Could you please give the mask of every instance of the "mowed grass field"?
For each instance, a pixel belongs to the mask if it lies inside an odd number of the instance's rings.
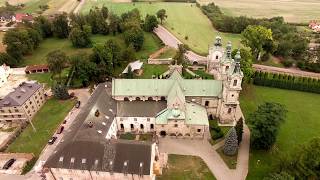
[[[223,12],[227,14],[236,16],[243,15],[256,18],[261,17],[268,17],[283,16],[287,22],[297,22],[299,23],[302,22],[307,23],[311,20],[320,20],[320,0],[302,0],[304,1],[298,0],[243,0],[239,1],[229,0],[197,0],[201,3],[207,4],[205,3],[213,2],[219,6],[223,11]]]
[[[189,156],[181,155],[169,154],[168,157],[168,169],[164,169],[162,175],[155,178],[158,180],[214,180],[215,178],[207,166],[201,158],[196,156]]]
[[[92,48],[74,48],[70,40],[66,39],[49,38],[42,41],[39,47],[30,55],[25,56],[21,66],[31,65],[38,64],[46,64],[46,57],[49,52],[56,50],[60,50],[64,52],[68,55],[72,55],[77,53],[84,52],[90,53],[92,50]],[[150,33],[144,33],[145,41],[141,50],[136,54],[137,58],[142,59],[146,59],[152,53],[157,50],[161,47],[160,41],[154,34]],[[125,48],[126,46],[121,34],[114,36],[110,35],[106,36],[100,35],[92,35],[91,38],[93,44],[103,44],[109,40],[113,39],[117,40],[122,48]]]
[[[223,42],[226,44],[227,40],[233,42],[234,47],[238,47],[240,43],[239,42],[240,36],[235,34],[224,33],[220,33],[213,28],[209,20],[201,11],[195,4],[187,3],[179,3],[157,2],[152,2],[151,4],[147,2],[131,3],[112,3],[108,1],[102,0],[87,0],[81,10],[82,13],[88,13],[91,8],[95,7],[99,7],[106,6],[110,11],[119,15],[135,8],[139,9],[143,18],[148,14],[156,14],[157,11],[164,8],[167,12],[168,18],[164,22],[164,26],[170,31],[178,38],[184,43],[188,45],[191,49],[198,53],[203,54],[207,54],[209,45],[213,43],[216,36],[219,35],[223,38]]]
[[[34,132],[31,125],[28,125],[12,144],[11,143],[6,151],[9,152],[33,153],[37,159],[48,140],[49,140],[56,130],[59,124],[63,121],[65,117],[74,105],[74,101],[72,100],[61,101],[54,98],[48,100],[41,108],[34,117],[32,121],[37,131]]]
[[[295,152],[295,148],[311,139],[313,137],[320,137],[320,116],[319,112],[320,106],[320,95],[318,94],[272,88],[257,86],[249,86],[245,87],[240,97],[240,102],[242,110],[246,118],[251,113],[256,110],[259,105],[266,101],[277,102],[285,105],[288,111],[285,123],[281,125],[280,131],[278,135],[276,145],[269,151],[264,151],[250,150],[250,159],[249,174],[247,179],[251,180],[261,179],[273,170],[277,161],[278,154],[285,154]]]

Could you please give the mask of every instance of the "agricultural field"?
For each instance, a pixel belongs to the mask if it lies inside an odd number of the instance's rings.
[[[74,48],[72,45],[71,41],[68,39],[49,38],[44,40],[43,40],[38,48],[30,55],[25,56],[24,59],[23,63],[20,65],[22,66],[38,64],[46,64],[46,55],[50,52],[56,50],[60,50],[64,51],[67,55],[72,55],[81,52],[85,52],[89,53],[91,52],[91,48]],[[141,50],[136,54],[137,58],[141,58],[145,59],[153,52],[157,50],[161,47],[160,41],[156,36],[151,33],[145,33],[145,41]],[[92,39],[93,44],[102,44],[111,39],[114,39],[118,41],[123,48],[125,47],[125,43],[123,39],[121,33],[120,35],[112,36],[95,35],[91,36],[91,41]]]
[[[269,151],[264,151],[250,150],[249,173],[247,179],[251,180],[262,179],[275,168],[279,153],[280,154],[285,154],[294,152],[297,147],[302,144],[305,143],[313,137],[320,137],[320,129],[319,131],[320,123],[320,115],[318,111],[320,108],[320,95],[318,94],[272,88],[251,85],[245,87],[240,97],[241,108],[246,118],[247,116],[255,110],[261,104],[266,101],[277,102],[285,105],[288,111],[286,121],[281,126],[275,146]]]
[[[298,0],[258,0],[260,1],[254,0],[243,0],[239,1],[229,0],[198,0],[201,4],[205,4],[213,2],[220,7],[225,14],[229,15],[238,16],[243,15],[256,18],[282,16],[284,17],[286,21],[291,22],[299,23],[304,22],[302,23],[307,23],[311,20],[319,20],[320,16],[320,12],[319,9],[320,5],[320,1],[316,0],[306,0],[302,1]]]
[[[188,45],[191,49],[200,54],[204,55],[208,53],[208,49],[209,45],[213,43],[215,36],[220,35],[223,39],[224,43],[231,41],[235,47],[238,47],[240,43],[239,42],[240,36],[236,34],[222,33],[215,30],[212,26],[209,20],[201,11],[195,4],[187,3],[177,3],[155,2],[150,3],[146,2],[132,3],[112,3],[107,1],[99,0],[87,0],[81,10],[82,13],[88,13],[92,7],[99,7],[106,6],[110,11],[119,15],[132,9],[137,8],[140,10],[142,17],[144,17],[148,14],[154,14],[160,9],[165,9],[167,12],[168,18],[165,20],[163,25],[184,43]]]

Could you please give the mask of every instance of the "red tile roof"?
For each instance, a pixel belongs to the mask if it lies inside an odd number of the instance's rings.
[[[16,21],[20,21],[25,20],[29,21],[33,20],[33,16],[29,14],[22,13],[18,13],[15,15]]]

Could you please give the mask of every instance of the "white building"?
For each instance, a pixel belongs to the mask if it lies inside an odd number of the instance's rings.
[[[0,66],[0,87],[2,87],[8,80],[9,75],[12,73],[12,69],[8,66],[4,64]]]

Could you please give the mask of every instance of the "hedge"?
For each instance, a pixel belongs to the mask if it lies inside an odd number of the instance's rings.
[[[309,78],[305,77],[300,77],[283,74],[271,73],[266,72],[256,71],[253,78],[253,84],[263,86],[273,87],[277,88],[293,90],[309,92],[315,93],[319,93],[320,95],[320,79]]]

